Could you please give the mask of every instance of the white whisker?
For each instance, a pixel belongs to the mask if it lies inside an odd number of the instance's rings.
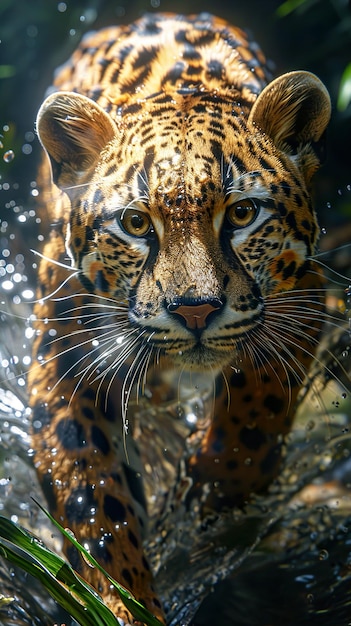
[[[65,269],[70,272],[73,272],[73,274],[77,275],[81,272],[76,268],[61,262],[56,259],[49,257],[46,256],[40,252],[34,249],[30,249],[30,252],[44,260],[47,261],[53,265],[64,268]]]
[[[313,327],[306,324],[296,323],[295,327],[296,336],[293,334],[289,334],[294,330],[291,325],[295,320],[291,319],[289,324],[286,324],[284,318],[278,322],[280,323],[274,322],[274,329],[279,329],[291,345],[296,345],[297,342],[301,337],[307,340],[311,345],[319,345],[319,339],[316,337],[312,337],[305,329],[313,329]],[[346,390],[345,386],[339,378],[331,371],[329,367],[318,359],[318,356],[299,345],[300,348],[309,356],[319,363],[323,369],[325,371],[340,384],[340,386]],[[351,378],[348,373],[338,360],[338,365],[342,370],[344,375],[349,379]],[[326,352],[335,359],[336,358],[326,347]]]
[[[38,299],[32,301],[28,301],[29,304],[35,304],[44,302],[49,300],[53,300],[53,296],[69,283],[69,281],[78,276],[79,273],[76,269],[75,272],[62,281],[56,289],[45,296],[41,297]]]
[[[281,364],[282,368],[283,368],[288,386],[289,399],[288,400],[288,411],[291,403],[291,392],[292,394],[289,370],[301,384],[303,379],[297,373],[292,367],[291,363],[282,355],[285,353],[287,357],[291,357],[291,355],[282,342],[279,336],[275,337],[277,343],[273,343],[271,339],[271,328],[264,324],[260,328],[255,330],[255,334],[261,344],[269,349],[272,355],[276,357],[276,361]],[[283,382],[280,377],[278,372],[274,366],[274,358],[271,364],[271,370],[275,376],[279,385],[284,393],[285,393]],[[276,346],[280,347],[281,352],[278,351]],[[301,368],[301,365],[298,361],[298,364]]]

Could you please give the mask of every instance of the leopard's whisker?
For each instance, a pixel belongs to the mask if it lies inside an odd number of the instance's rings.
[[[230,411],[231,401],[231,389],[230,384],[226,375],[226,374],[222,368],[220,373],[223,380],[226,388],[227,398],[227,409],[228,413]],[[215,397],[215,378],[213,375],[213,405],[214,407]]]
[[[116,340],[107,337],[101,342],[101,335],[99,338],[100,342],[98,346],[92,347],[86,354],[86,352],[69,367],[65,371],[55,384],[53,390],[64,380],[67,375],[75,369],[80,363],[84,363],[94,352],[98,352],[98,356],[94,360],[94,364],[96,361],[101,362],[105,357],[100,355],[101,345],[103,345],[109,341],[114,341]],[[51,362],[61,358],[65,356],[70,352],[78,347],[79,348],[86,344],[91,343],[91,338],[90,340],[79,343],[81,344],[71,346],[68,348],[66,348],[59,353],[53,356],[46,360],[46,362]],[[86,376],[86,370],[90,370],[90,364],[88,367],[82,370],[83,376]],[[79,371],[76,375],[77,377],[80,373]],[[73,397],[71,395],[71,400]]]
[[[346,391],[347,389],[343,383],[340,378],[338,378],[332,370],[319,359],[317,355],[313,354],[313,353],[302,346],[299,347],[303,352],[309,356],[313,355],[315,362],[319,364],[333,379],[337,381],[340,386]],[[284,339],[293,346],[297,344],[296,343],[298,337],[304,335],[309,338],[310,343],[313,343],[311,340],[312,338],[307,333],[303,333],[297,330],[296,338],[294,334],[290,335],[288,331],[290,331],[292,327],[285,327],[284,324],[276,327],[283,333]],[[350,378],[348,374],[343,367],[344,374],[349,378]],[[273,331],[270,327],[270,332],[277,336],[274,329]],[[318,344],[318,341],[314,338],[314,343]],[[339,366],[342,367],[342,365],[339,361]],[[286,347],[285,350],[289,350]]]
[[[129,357],[134,349],[135,342],[131,344],[129,338],[122,350],[120,345],[116,345],[115,338],[107,339],[80,359],[78,363],[87,360],[87,365],[78,371],[76,375],[79,379],[74,389],[74,394],[85,380],[90,384],[100,381],[96,390],[95,403],[97,406],[102,388],[107,376],[111,374],[111,366],[107,365],[101,373],[98,370],[102,363],[106,362],[116,351],[120,351],[114,362],[115,374]],[[92,352],[98,352],[96,357],[91,361]],[[105,410],[107,410],[107,395],[106,393],[105,404]],[[101,349],[105,344],[106,348],[101,352]],[[72,393],[71,401],[74,396]]]
[[[84,346],[91,344],[95,341],[97,345],[92,347],[88,352],[83,354],[62,376],[57,382],[61,382],[68,373],[74,369],[77,365],[85,360],[95,352],[100,351],[102,346],[109,342],[116,344],[115,324],[113,324],[109,330],[99,335],[94,334],[94,338],[90,337],[86,340],[74,343],[56,354],[45,360],[45,363],[50,363],[65,356],[69,353]],[[65,334],[66,339],[67,338],[75,337],[80,334],[90,332],[90,329],[82,329]],[[58,336],[51,339],[48,346],[61,341],[63,338]],[[102,326],[99,328],[94,328],[94,331],[101,330],[106,330],[106,326]],[[99,360],[106,358],[104,354],[102,357],[98,357]],[[128,330],[131,335],[136,332]]]
[[[51,338],[49,342],[48,341],[46,345],[50,346],[62,341],[62,338],[72,338],[81,336],[89,334],[91,336],[87,339],[73,344],[68,348],[54,357],[63,355],[69,350],[80,348],[94,341],[98,341],[107,336],[113,335],[115,339],[116,335],[116,330],[120,330],[118,334],[122,334],[125,325],[121,322],[119,326],[115,323],[98,326],[95,326],[93,329],[89,327],[83,326],[78,329],[65,334],[64,337],[58,335]],[[105,332],[97,337],[95,333],[99,331],[103,331]],[[94,330],[94,336],[92,339],[91,334],[92,330]]]
[[[130,398],[131,393],[133,389],[133,385],[135,381],[142,362],[139,358],[143,353],[145,351],[149,351],[150,347],[143,343],[139,348],[133,359],[132,363],[129,368],[128,372],[123,382],[122,387],[122,419],[126,434],[127,434],[127,418],[128,406]]]
[[[261,372],[261,367],[268,377],[267,365],[261,355],[261,352],[255,342],[251,342],[249,338],[244,345],[247,354],[250,360],[255,375],[256,381],[256,385],[260,384],[259,383],[258,374],[262,377]]]
[[[97,303],[93,302],[91,303],[83,302],[81,306],[99,306],[106,302],[110,302],[112,307],[114,306],[128,309],[128,304],[122,300],[116,300],[116,298],[103,295],[98,293],[88,292],[83,291],[81,292],[77,292],[57,298],[53,298],[53,302],[58,302],[67,300],[70,301],[76,298],[84,298],[85,301],[88,297],[97,300]]]
[[[145,390],[147,381],[147,376],[151,359],[153,354],[153,350],[152,345],[148,345],[145,342],[144,347],[146,348],[141,365],[136,385],[136,395],[137,403],[140,396],[145,394]]]
[[[314,312],[301,311],[301,312],[294,314],[288,308],[287,312],[276,311],[270,310],[267,314],[267,319],[274,318],[289,321],[290,324],[298,329],[303,326],[309,329],[313,329],[313,324],[307,324],[306,321],[311,322],[316,322],[321,323],[326,322],[328,323],[328,327],[337,329],[341,327],[340,318],[326,314],[319,315]],[[306,332],[306,339],[308,335],[311,338]],[[280,306],[281,310],[284,307]]]
[[[49,257],[45,255],[39,251],[34,249],[30,249],[30,253],[31,252],[35,255],[40,257],[41,259],[46,261],[50,264],[63,268],[69,272],[72,272],[73,277],[74,276],[78,276],[80,272],[80,270],[71,265],[69,265],[51,257]],[[62,284],[66,284],[66,280],[65,282]],[[55,292],[52,293],[56,293],[56,290]]]
[[[103,372],[99,373],[99,372],[96,373],[97,367],[94,367],[95,363],[93,361],[89,367],[90,373],[87,378],[93,382],[101,379],[103,383],[108,374],[116,369],[118,371],[123,364],[127,361],[135,346],[138,342],[138,338],[135,334],[135,329],[133,329],[128,331],[124,337],[122,343],[118,344],[114,338],[109,343],[110,347],[101,352],[98,364],[109,359],[110,362]],[[117,356],[111,362],[111,357],[117,352]],[[92,378],[95,373],[96,375]]]
[[[294,358],[288,347],[283,344],[281,346],[288,357],[292,358],[295,364],[303,375],[303,379],[301,379],[301,383],[304,382],[306,392],[307,390],[307,385],[309,385],[324,408],[326,415],[328,411],[326,407],[322,396],[318,389],[316,380],[310,376],[309,370],[302,366],[302,365],[298,360]],[[340,384],[340,387],[346,390],[345,386],[339,378],[319,359],[317,355],[314,355],[315,362],[319,364],[321,368],[328,372],[331,378]],[[296,346],[296,340],[299,336],[298,334],[297,337],[294,341],[294,337],[287,339],[292,346]],[[286,328],[283,328],[284,335],[284,339],[286,339]],[[294,368],[293,372],[296,377],[297,372]],[[338,365],[342,367],[342,365],[339,361]],[[346,371],[343,372],[349,377]],[[279,333],[276,338],[281,336]],[[270,328],[268,332],[272,332]]]
[[[313,337],[307,332],[301,328],[301,326],[314,329],[308,325],[304,324],[303,325],[299,324],[296,325],[296,336],[289,333],[294,330],[291,324],[287,325],[280,320],[280,323],[274,322],[274,327],[280,329],[284,334],[284,338],[288,340],[293,345],[295,345],[297,340],[302,337],[308,340],[310,344],[318,345],[319,341],[318,338]],[[329,374],[331,378],[335,380],[343,389],[347,391],[345,384],[343,384],[340,378],[326,365],[318,358],[318,355],[314,354],[313,357],[316,362]],[[351,380],[350,374],[347,371],[343,366],[339,359],[335,357],[328,348],[325,348],[326,352],[334,359],[347,379]],[[306,354],[311,356],[312,352],[305,350]]]
[[[351,279],[351,277],[343,274],[330,267],[330,266],[319,259],[317,258],[312,258],[313,262],[317,264],[332,274],[332,276],[336,276],[337,278],[341,279],[347,283],[348,284],[350,283]],[[336,280],[332,281],[336,284],[340,284],[342,285],[344,283],[338,283]]]
[[[322,256],[334,255],[335,253],[346,249],[351,247],[351,243],[346,243],[341,245],[334,247],[331,249],[323,251],[320,251],[316,253],[310,257],[309,258],[313,260]]]
[[[62,288],[66,286],[69,281],[77,277],[78,273],[76,270],[75,273],[72,274],[59,284],[57,288],[48,294],[32,301],[28,301],[29,304],[39,304],[52,300],[54,295],[59,292]]]
[[[264,324],[254,331],[254,336],[257,337],[256,345],[259,352],[261,344],[269,352],[275,357],[277,362],[280,363],[284,371],[288,387],[288,412],[290,408],[292,393],[289,371],[291,371],[300,383],[303,380],[292,367],[292,366],[288,359],[284,357],[282,353],[286,353],[287,357],[290,357],[290,352],[285,350],[278,335],[277,343],[273,343],[271,337],[269,327],[269,332],[267,332],[267,326]],[[271,370],[284,394],[286,393],[283,383],[278,374],[274,365],[274,358],[271,364]],[[280,353],[276,346],[280,347],[281,351]]]

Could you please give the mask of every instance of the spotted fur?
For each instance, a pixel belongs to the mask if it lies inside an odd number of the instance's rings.
[[[39,300],[34,312],[37,318],[30,384],[36,466],[53,514],[74,532],[111,573],[163,622],[165,618],[142,547],[147,519],[147,506],[142,483],[143,467],[133,437],[133,420],[127,409],[133,387],[139,395],[149,379],[150,406],[162,394],[155,383],[165,370],[174,370],[174,395],[178,394],[179,373],[189,369],[215,385],[211,423],[194,453],[184,459],[189,488],[184,497],[187,506],[199,506],[204,514],[243,503],[250,493],[264,490],[278,472],[283,438],[292,425],[297,396],[314,355],[323,316],[322,278],[312,259],[318,237],[318,227],[309,192],[310,179],[319,165],[319,149],[330,114],[329,95],[319,80],[308,72],[291,72],[271,81],[262,52],[241,30],[207,14],[187,17],[153,13],[127,27],[114,27],[86,36],[68,63],[58,71],[53,89],[38,113],[38,134],[51,162],[52,186],[47,165],[42,170],[44,192],[50,191],[46,220],[50,227],[39,270]],[[64,547],[70,560],[101,592],[120,618],[133,620],[96,571],[86,566],[68,544]],[[130,426],[124,442],[124,428],[128,418]],[[168,376],[165,394],[171,394]]]

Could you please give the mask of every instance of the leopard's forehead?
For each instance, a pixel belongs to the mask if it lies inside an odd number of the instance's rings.
[[[84,93],[97,102],[113,117],[125,116],[129,113],[138,114],[145,106],[145,100],[158,94],[160,103],[167,95],[192,97],[204,91],[225,94],[232,100],[244,101],[251,105],[271,77],[262,51],[241,29],[232,27],[222,20],[206,13],[186,17],[169,14],[147,14],[130,26],[106,28],[96,33],[88,33],[68,63],[57,71],[55,86],[62,90],[70,89],[73,83],[77,92]]]
[[[109,115],[116,125],[117,137],[104,153],[94,173],[93,192],[88,192],[88,203],[99,211],[125,207],[140,200],[156,214],[162,206],[162,217],[179,215],[180,208],[189,215],[219,206],[229,191],[250,192],[254,179],[250,172],[263,170],[254,154],[260,150],[259,146],[251,148],[246,124],[250,109],[270,77],[265,58],[258,46],[239,28],[230,27],[227,23],[206,13],[186,17],[169,14],[147,14],[130,26],[108,28],[86,36],[72,58],[57,74],[54,87],[63,90],[72,88],[96,101]],[[106,200],[103,205],[90,201],[97,187]],[[259,190],[262,194],[262,183],[258,182]]]
[[[245,108],[223,101],[208,97],[199,99],[192,108],[187,108],[182,98],[172,102],[159,113],[153,107],[137,119],[133,116],[124,120],[122,132],[104,153],[95,174],[95,181],[100,190],[105,189],[110,201],[120,203],[119,209],[140,202],[153,207],[155,212],[159,208],[164,218],[168,215],[202,213],[207,210],[213,212],[218,204],[223,204],[229,196],[234,201],[249,196],[264,200],[271,194],[269,186],[275,171],[281,164],[274,151],[266,156],[270,166],[263,170],[260,164],[261,146],[258,138],[247,125]]]
[[[54,86],[60,91],[77,92],[79,96],[63,94],[64,105],[59,124],[67,130],[69,147],[71,122],[67,125],[67,105],[73,120],[82,118],[88,129],[88,138],[94,138],[99,150],[94,150],[94,140],[88,159],[78,123],[76,140],[82,149],[78,169],[74,150],[71,163],[62,172],[55,165],[62,157],[55,148],[55,140],[51,137],[56,173],[71,193],[73,211],[72,230],[79,242],[82,238],[81,224],[88,224],[88,241],[97,241],[104,226],[116,236],[114,223],[120,219],[120,212],[132,208],[147,212],[161,242],[167,247],[167,231],[199,235],[209,246],[213,233],[218,243],[227,206],[243,199],[252,199],[263,205],[260,214],[262,220],[274,218],[274,232],[282,230],[303,243],[298,248],[311,249],[315,245],[317,228],[307,186],[310,174],[316,166],[316,158],[308,148],[299,154],[294,146],[285,148],[279,138],[294,122],[293,107],[288,107],[283,117],[279,108],[270,110],[276,84],[271,92],[265,86],[270,78],[264,57],[257,46],[241,31],[212,16],[203,15],[186,17],[169,15],[146,16],[131,26],[110,28],[87,36],[67,64],[57,75]],[[295,77],[286,75],[281,87],[284,93]],[[146,244],[133,241],[130,248],[147,250]],[[236,242],[243,243],[245,237],[236,235]],[[96,227],[101,230],[93,236],[89,232]],[[255,228],[260,227],[261,221],[255,221]],[[265,116],[273,119],[266,125]]]

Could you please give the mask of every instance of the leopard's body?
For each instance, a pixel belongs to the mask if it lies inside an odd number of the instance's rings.
[[[39,301],[35,308],[37,333],[30,379],[35,463],[53,514],[91,549],[104,566],[161,620],[165,619],[142,548],[147,505],[142,490],[142,469],[133,437],[133,420],[127,409],[132,387],[142,394],[146,377],[154,400],[161,392],[155,387],[158,369],[174,369],[175,396],[185,369],[214,381],[213,418],[196,452],[184,460],[190,486],[185,497],[188,506],[196,500],[204,513],[242,503],[250,493],[264,489],[278,472],[283,438],[291,426],[297,396],[314,354],[323,315],[322,278],[312,259],[318,237],[318,227],[309,192],[310,178],[319,165],[318,146],[330,116],[329,96],[317,77],[305,72],[292,72],[270,83],[263,54],[240,30],[208,15],[186,17],[158,14],[146,16],[129,27],[109,28],[88,36],[55,78],[55,91],[44,103],[38,115],[38,134],[50,158],[54,184],[49,188],[49,167],[44,167],[42,181],[52,196],[47,208],[51,228],[39,268]],[[120,618],[132,619],[104,582],[66,545],[67,555],[83,575],[98,587]],[[130,428],[124,442],[124,422],[128,416]]]

